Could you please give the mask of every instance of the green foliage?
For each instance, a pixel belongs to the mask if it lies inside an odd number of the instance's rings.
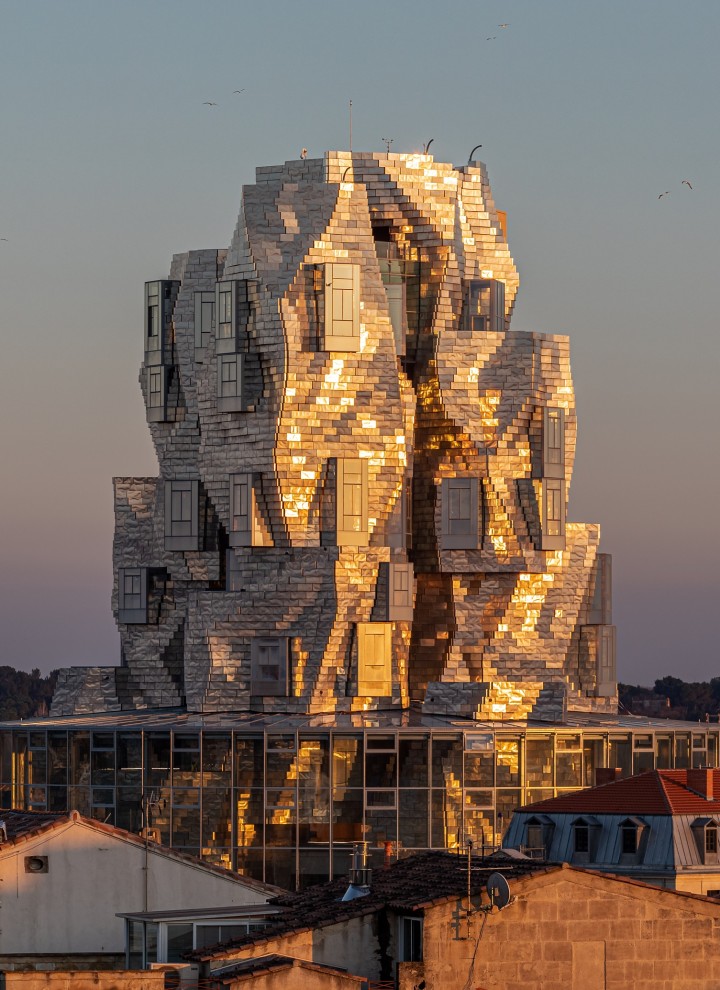
[[[668,717],[683,718],[693,721],[704,721],[707,713],[716,722],[720,713],[720,677],[716,677],[707,682],[685,682],[678,677],[666,676],[655,680],[653,688],[636,685],[618,684],[618,692],[621,705],[629,711],[640,711],[643,703],[655,703],[661,710],[665,703]]]
[[[9,666],[0,666],[0,720],[13,720],[47,714],[57,679],[57,671],[53,671],[46,677],[42,677],[38,669],[33,669],[30,673],[16,670]]]

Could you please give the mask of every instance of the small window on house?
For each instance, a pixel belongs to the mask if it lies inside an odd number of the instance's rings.
[[[266,696],[287,696],[289,692],[289,639],[285,637],[255,637],[251,643],[251,682],[250,691],[251,695]]]
[[[589,828],[587,824],[581,822],[574,825],[574,852],[584,854],[589,853],[590,846],[589,841]]]
[[[243,411],[242,380],[242,354],[220,354],[217,359],[217,373],[218,407],[220,411],[229,412]]]
[[[623,855],[635,855],[637,852],[637,845],[638,831],[636,826],[625,824],[621,830],[621,850]]]
[[[526,847],[522,850],[532,858],[540,858],[544,857],[545,852],[544,831],[542,825],[538,824],[528,824],[526,827]]]
[[[565,483],[561,480],[545,479],[543,483],[543,520],[542,549],[565,549]]]
[[[423,958],[423,918],[410,918],[406,917],[401,919],[401,933],[400,962],[422,962]]]
[[[442,516],[441,549],[478,549],[481,544],[481,527],[480,522],[481,510],[479,498],[480,487],[478,478],[472,477],[443,478],[441,489],[441,510]]]
[[[368,542],[368,471],[367,460],[357,458],[338,458],[336,464],[336,539],[338,545],[365,546]]]
[[[194,319],[195,341],[195,360],[200,362],[204,359],[207,345],[211,339],[214,332],[215,292],[197,291],[194,295]]]
[[[358,696],[389,697],[392,693],[392,623],[381,623],[358,623],[356,627],[357,633],[358,661]]]
[[[324,314],[321,350],[330,351],[358,352],[360,348],[360,266],[355,264],[327,263],[324,267]]]
[[[716,855],[718,851],[718,842],[717,825],[709,825],[705,831],[705,853]]]
[[[199,546],[199,482],[195,480],[173,480],[165,482],[165,548],[169,550],[197,550]]]
[[[118,622],[137,624],[144,624],[148,622],[147,605],[147,568],[118,568]]]
[[[543,476],[547,478],[564,478],[565,414],[563,409],[545,407],[543,415]]]

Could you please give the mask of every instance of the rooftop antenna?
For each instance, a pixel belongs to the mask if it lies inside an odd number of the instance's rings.
[[[469,837],[466,841],[467,851],[467,910],[468,938],[470,933],[470,920],[472,912],[471,891],[471,860],[473,848],[473,840]]]
[[[474,152],[481,148],[482,148],[482,144],[479,144],[474,147],[470,153],[468,160],[468,165],[472,164]]]
[[[424,149],[423,154],[426,155],[428,154],[428,150],[430,146],[433,142],[435,138],[433,138],[428,141],[426,145],[424,145]]]
[[[349,102],[349,145],[350,155],[352,155],[352,99]]]
[[[386,149],[388,156],[390,153],[390,147],[394,140],[393,138],[386,138],[384,137],[380,139],[386,144]]]

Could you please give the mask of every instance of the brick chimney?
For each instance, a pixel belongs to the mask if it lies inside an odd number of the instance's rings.
[[[596,767],[595,770],[595,786],[609,783],[621,779],[622,768]]]
[[[710,801],[714,799],[713,772],[712,768],[687,769],[686,785],[688,789],[700,795]]]

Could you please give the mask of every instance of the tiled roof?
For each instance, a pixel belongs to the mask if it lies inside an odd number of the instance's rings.
[[[249,978],[262,975],[272,970],[287,969],[294,967],[341,977],[346,981],[352,981],[365,986],[367,985],[364,978],[350,974],[337,968],[292,957],[274,953],[235,962],[231,966],[213,971],[213,981],[220,983],[236,982],[244,977]]]
[[[346,902],[340,900],[348,887],[348,879],[343,879],[311,887],[298,893],[288,893],[272,899],[270,903],[283,906],[287,910],[261,931],[237,938],[221,945],[202,949],[188,955],[188,959],[205,959],[222,957],[227,951],[251,944],[255,945],[294,933],[320,928],[373,913],[383,907],[409,913],[436,902],[464,895],[467,891],[467,856],[434,850],[402,859],[385,868],[373,870],[369,895]],[[547,870],[547,865],[536,861],[505,858],[483,859],[474,856],[471,861],[471,891],[474,896],[483,890],[491,873],[501,871],[508,879]]]
[[[4,823],[7,833],[7,845],[0,840],[0,853],[4,846],[24,842],[35,836],[55,829],[72,821],[81,822],[90,827],[127,842],[144,847],[146,843],[144,838],[139,835],[94,819],[86,817],[75,811],[53,813],[6,809],[0,811],[0,823]],[[279,892],[280,888],[247,877],[154,842],[150,842],[149,847],[153,853],[168,857],[237,882],[268,897]]]
[[[691,814],[720,816],[720,769],[712,772],[714,798],[709,800],[687,786],[688,770],[653,770],[630,777],[527,805],[519,810],[524,813],[559,813],[645,815],[687,815]]]

